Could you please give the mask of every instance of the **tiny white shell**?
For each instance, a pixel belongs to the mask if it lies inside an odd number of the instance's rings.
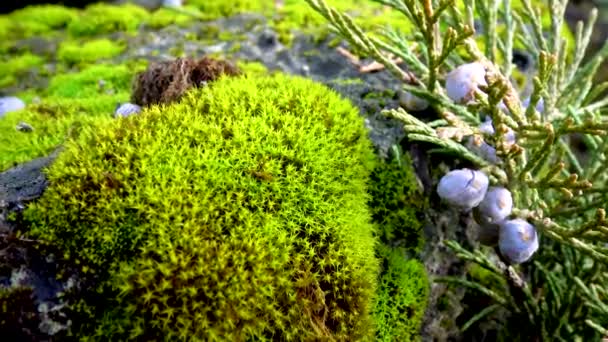
[[[489,183],[488,177],[482,172],[476,170],[466,169],[457,169],[449,172],[441,178],[437,188],[437,192],[440,197],[451,205],[465,211],[476,207],[483,199],[486,193]]]
[[[516,219],[504,221],[500,224],[499,239],[499,249],[501,254],[510,262],[514,264],[522,263],[530,259],[533,254],[537,251],[539,246],[538,235],[533,225],[522,219]]]
[[[16,97],[10,96],[6,96],[8,97],[0,97],[0,118],[4,116],[6,113],[15,111],[20,110],[25,108],[25,103],[20,99]]]
[[[406,110],[415,111],[420,111],[424,110],[428,108],[429,104],[426,100],[416,96],[409,92],[405,91],[400,93],[399,99],[400,103]]]
[[[481,203],[479,205],[479,209],[482,216],[490,222],[495,223],[500,222],[510,215],[513,207],[513,200],[510,191],[503,187],[490,187]]]
[[[487,83],[485,79],[486,70],[482,64],[478,62],[474,62],[459,66],[448,74],[446,77],[446,89],[448,97],[457,103],[466,104],[474,99],[474,93],[479,90],[479,86],[487,86]]]
[[[114,115],[115,119],[117,117],[127,117],[131,115],[140,113],[142,108],[138,105],[130,103],[125,103],[120,105],[116,108]]]

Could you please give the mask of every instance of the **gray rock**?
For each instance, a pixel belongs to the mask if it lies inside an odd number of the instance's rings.
[[[43,170],[53,162],[57,155],[59,150],[56,150],[48,156],[36,159],[0,173],[0,210],[9,206],[18,205],[37,198],[42,194],[47,185],[47,182]]]
[[[27,132],[33,132],[34,130],[34,128],[29,124],[25,122],[22,121],[17,124],[16,129],[17,131],[29,133]]]

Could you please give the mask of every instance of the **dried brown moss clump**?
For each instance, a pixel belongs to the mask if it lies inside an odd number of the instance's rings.
[[[234,65],[226,61],[213,59],[208,57],[204,57],[199,60],[195,60],[191,58],[179,58],[174,60],[161,62],[153,64],[145,71],[137,76],[134,86],[132,97],[132,102],[142,106],[147,106],[162,103],[169,103],[178,99],[189,89],[193,87],[198,87],[207,83],[215,80],[223,74],[233,76],[241,74],[240,69]]]

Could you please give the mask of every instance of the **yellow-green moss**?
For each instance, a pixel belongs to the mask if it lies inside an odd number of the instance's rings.
[[[74,36],[90,36],[116,32],[135,32],[139,26],[149,18],[150,13],[141,7],[130,4],[118,5],[98,4],[94,4],[89,6],[75,19],[68,25],[68,32]]]
[[[259,76],[264,75],[268,73],[268,70],[265,65],[259,62],[253,62],[237,61],[237,65],[239,69],[243,71],[245,74],[253,76]]]
[[[83,42],[77,41],[64,41],[59,47],[57,54],[58,60],[69,65],[90,63],[95,62],[101,59],[107,59],[118,55],[124,51],[126,47],[125,45],[104,38],[104,39],[91,40]]]
[[[48,33],[52,31],[66,27],[77,15],[77,11],[63,6],[55,5],[34,5],[13,12],[9,15],[2,16],[0,19],[0,36],[12,39],[27,38],[35,35],[38,36]]]
[[[273,19],[272,24],[279,34],[280,41],[286,45],[290,45],[293,38],[292,30],[302,30],[307,33],[314,35],[317,41],[322,40],[329,32],[327,21],[304,1],[294,0],[285,0],[283,7],[279,9]],[[327,4],[341,12],[348,13],[361,28],[375,36],[378,29],[389,25],[394,28],[398,28],[403,32],[409,32],[411,26],[402,14],[394,10],[389,10],[384,6],[373,1],[367,0],[327,0]]]
[[[0,120],[0,168],[0,172],[19,163],[25,162],[35,158],[47,155],[61,144],[65,139],[71,128],[76,129],[77,127],[89,125],[98,120],[109,119],[120,96],[101,96],[95,99],[49,100],[45,100],[39,105],[28,105],[24,110],[8,113]],[[25,122],[34,128],[34,132],[22,132],[15,129],[19,122]]]
[[[160,8],[152,13],[145,22],[146,25],[154,29],[158,29],[174,24],[179,26],[184,27],[194,22],[195,16],[183,14],[170,9],[164,8]]]
[[[243,13],[252,12],[270,14],[274,8],[274,4],[272,1],[260,0],[227,0],[219,1],[197,0],[188,0],[188,5],[197,8],[200,12],[201,18],[205,20],[211,20]]]
[[[16,84],[19,77],[29,71],[37,70],[44,62],[44,58],[28,53],[16,56],[10,56],[6,61],[0,61],[0,88]]]
[[[83,129],[77,139],[69,142],[48,173],[50,186],[40,200],[28,208],[25,216],[32,224],[32,235],[59,245],[71,260],[76,260],[97,282],[83,298],[96,321],[73,327],[78,337],[94,335],[103,340],[235,340],[361,340],[374,334],[370,313],[378,270],[367,202],[366,182],[375,160],[362,118],[352,104],[320,84],[299,77],[277,76],[225,78],[189,93],[177,104],[151,108],[138,115]]]
[[[0,171],[22,162],[46,155],[64,141],[69,131],[74,127],[84,127],[100,120],[110,119],[118,103],[128,101],[130,96],[131,80],[133,76],[145,66],[140,63],[135,63],[131,65],[99,65],[91,66],[77,73],[61,74],[51,78],[49,86],[44,93],[26,92],[22,97],[31,101],[33,97],[42,95],[39,105],[28,105],[25,110],[6,114],[0,121],[0,156]],[[33,132],[21,132],[14,129],[21,120],[35,128]],[[102,88],[99,84],[100,79],[106,84]]]
[[[55,98],[88,98],[98,96],[109,90],[115,93],[127,93],[130,91],[131,81],[136,72],[141,70],[132,70],[126,65],[119,65],[101,64],[87,67],[81,71],[76,73],[57,75],[50,80],[49,85],[46,91],[47,96]],[[106,85],[100,88],[100,81]]]

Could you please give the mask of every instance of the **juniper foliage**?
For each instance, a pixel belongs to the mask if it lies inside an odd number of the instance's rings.
[[[603,96],[608,88],[608,82],[598,84],[593,81],[599,67],[608,55],[608,42],[591,56],[586,53],[598,11],[592,11],[586,23],[578,22],[570,40],[564,20],[567,0],[550,0],[541,4],[527,0],[456,1],[452,0],[375,0],[399,12],[418,30],[407,32],[394,28],[382,28],[380,37],[363,32],[350,17],[327,6],[324,0],[307,0],[311,7],[327,19],[331,26],[350,46],[381,63],[403,83],[403,89],[428,102],[440,118],[427,123],[401,108],[383,111],[387,115],[402,121],[408,139],[437,145],[439,151],[468,160],[491,177],[492,182],[510,190],[514,198],[513,216],[526,219],[540,231],[541,248],[532,261],[517,269],[491,259],[487,250],[468,251],[456,242],[447,243],[462,259],[479,265],[507,280],[505,288],[489,288],[474,281],[457,278],[441,278],[435,280],[463,285],[478,291],[492,299],[493,304],[473,316],[461,329],[466,329],[502,310],[509,314],[503,323],[515,329],[503,329],[521,337],[546,340],[552,338],[595,340],[608,333],[608,302],[606,285],[608,258],[608,221],[605,208],[608,194],[608,173],[604,172],[608,148],[608,122],[605,117],[608,99]],[[448,96],[445,87],[445,77],[456,66],[473,60],[484,65],[487,85],[475,93],[474,101],[464,105],[454,103]],[[535,72],[527,76],[523,86],[517,83],[518,73],[512,61],[514,47],[525,48],[535,66]],[[476,144],[487,143],[495,149],[500,162],[494,164],[475,153],[464,142],[463,137],[472,137]],[[486,135],[478,128],[485,116],[491,117],[496,134]],[[517,138],[514,144],[507,143],[506,134],[512,130]],[[581,140],[584,152],[575,148],[574,140]]]

